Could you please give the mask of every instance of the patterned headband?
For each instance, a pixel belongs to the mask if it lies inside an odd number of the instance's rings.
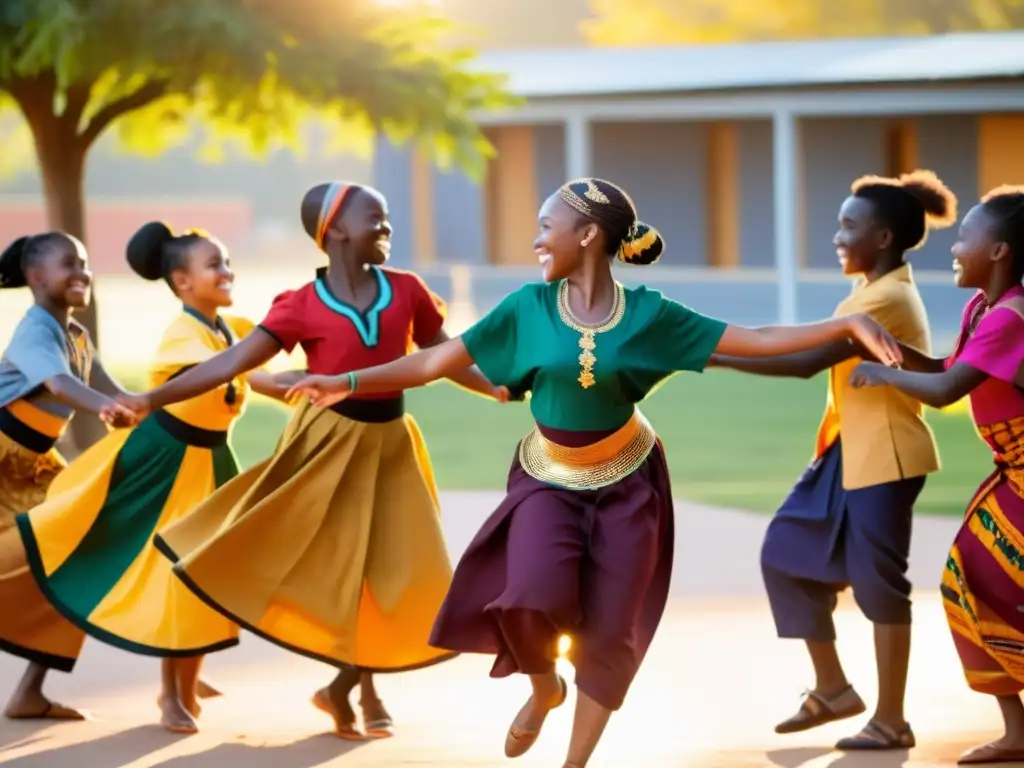
[[[560,198],[569,205],[585,216],[593,218],[595,214],[593,204],[607,204],[611,201],[597,186],[593,179],[587,178],[565,183],[558,191]],[[585,184],[586,188],[582,197],[572,188]]]
[[[334,182],[329,185],[322,201],[317,221],[314,239],[318,248],[325,250],[324,246],[326,231],[337,214],[341,206],[352,187],[342,183]]]

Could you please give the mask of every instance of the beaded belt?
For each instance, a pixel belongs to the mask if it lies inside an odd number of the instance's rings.
[[[637,409],[628,422],[614,433],[590,445],[579,447],[567,447],[551,442],[536,428],[530,431],[520,444],[519,453],[520,464],[529,475],[543,482],[574,490],[591,490],[614,484],[638,469],[646,460],[657,442],[656,433],[643,415]]]

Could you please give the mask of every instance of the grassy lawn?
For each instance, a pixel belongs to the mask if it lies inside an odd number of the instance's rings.
[[[824,377],[809,381],[757,378],[726,371],[713,371],[703,375],[682,374],[672,379],[642,405],[645,413],[659,431],[667,451],[677,497],[737,508],[773,512],[809,459],[826,394]],[[526,404],[498,405],[441,383],[408,393],[408,406],[425,433],[440,486],[445,489],[502,489],[515,445],[532,424]],[[917,510],[927,514],[959,515],[979,483],[990,472],[991,458],[965,413],[929,412],[929,421],[938,436],[944,469],[929,480]],[[269,454],[289,415],[286,408],[256,397],[233,434],[233,445],[246,466]],[[134,376],[124,376],[127,385],[135,385]]]

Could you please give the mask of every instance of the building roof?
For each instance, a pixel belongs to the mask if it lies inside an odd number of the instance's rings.
[[[585,48],[562,50],[496,51],[482,55],[475,64],[480,70],[507,73],[510,92],[528,98],[691,92],[695,91],[943,81],[1024,77],[1024,31],[988,33],[965,33],[925,37],[879,38],[644,48]]]

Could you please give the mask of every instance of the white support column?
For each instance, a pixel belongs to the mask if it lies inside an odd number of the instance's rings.
[[[797,322],[798,312],[797,283],[800,245],[802,238],[799,229],[802,218],[800,214],[801,198],[801,153],[798,118],[793,112],[780,110],[775,113],[773,120],[773,157],[775,257],[777,292],[777,316],[779,324],[793,324]]]
[[[590,121],[586,117],[574,116],[565,120],[565,152],[567,177],[571,180],[585,177],[592,174],[592,142]]]

